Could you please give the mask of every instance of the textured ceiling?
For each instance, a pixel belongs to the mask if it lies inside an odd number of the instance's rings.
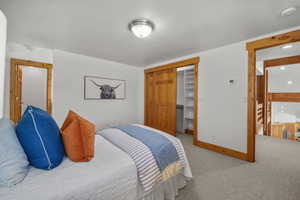
[[[216,0],[129,0],[125,1],[119,0],[19,0],[0,0],[0,8],[6,15],[8,19],[8,40],[34,46],[63,50],[81,54],[115,61],[141,67],[155,63],[224,45],[295,26],[300,25],[300,0],[228,0],[224,1]],[[141,17],[151,19],[155,24],[155,30],[150,37],[143,39],[135,38],[128,30],[127,25],[133,19]],[[298,6],[298,12],[291,16],[285,17],[280,17],[281,10],[290,6]]]

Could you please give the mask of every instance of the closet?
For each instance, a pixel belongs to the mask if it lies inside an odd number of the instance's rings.
[[[177,133],[182,133],[193,134],[194,130],[194,66],[192,65],[190,66],[189,66],[177,68],[177,106],[176,113],[177,117],[176,124],[177,124],[176,129]]]
[[[152,72],[145,74],[145,124],[154,128],[164,131],[173,135],[177,134],[176,133],[176,114],[174,109],[176,106],[176,69],[170,68],[172,69],[168,69]]]
[[[189,134],[193,134],[194,132],[194,66],[186,66],[188,67],[183,67],[182,69],[184,69],[184,93],[183,91],[184,99],[184,120],[183,124],[185,133]],[[182,68],[178,68],[179,69],[181,69]]]
[[[144,124],[151,127],[164,131],[172,135],[176,136],[176,110],[177,92],[177,69],[189,66],[190,68],[184,72],[184,83],[183,106],[185,107],[184,112],[183,127],[188,131],[193,131],[197,129],[197,114],[193,110],[197,110],[198,86],[198,69],[199,57],[193,58],[173,63],[148,69],[145,70],[144,89]]]

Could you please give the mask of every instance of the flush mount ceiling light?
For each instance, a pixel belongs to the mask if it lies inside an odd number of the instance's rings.
[[[291,7],[287,8],[283,10],[282,9],[281,15],[282,17],[289,16],[295,13],[297,9],[296,7]]]
[[[282,70],[285,70],[285,66],[283,66],[279,68]]]
[[[288,85],[292,85],[293,83],[293,81],[288,81],[288,83],[287,81]]]
[[[146,19],[136,19],[138,20],[133,20],[133,21],[129,23],[128,27],[131,32],[137,37],[142,38],[144,38],[150,35],[152,32],[154,28],[154,24],[150,21]]]
[[[288,49],[293,47],[293,45],[289,44],[287,45],[285,45],[280,48],[284,49]]]

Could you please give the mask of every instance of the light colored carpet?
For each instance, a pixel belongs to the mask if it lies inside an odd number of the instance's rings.
[[[181,140],[185,148],[188,158],[190,162],[194,178],[185,188],[181,190],[176,200],[300,200],[300,143],[295,141],[281,140],[263,136],[257,136],[256,143],[256,163],[250,163],[206,150],[192,145],[192,138],[190,135],[180,134],[178,136]]]

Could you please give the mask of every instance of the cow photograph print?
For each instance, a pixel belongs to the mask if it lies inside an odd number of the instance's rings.
[[[115,79],[105,78],[94,76],[84,76],[84,99],[87,100],[103,100],[107,99],[108,100],[121,99],[125,99],[126,97],[126,81],[124,80]]]

